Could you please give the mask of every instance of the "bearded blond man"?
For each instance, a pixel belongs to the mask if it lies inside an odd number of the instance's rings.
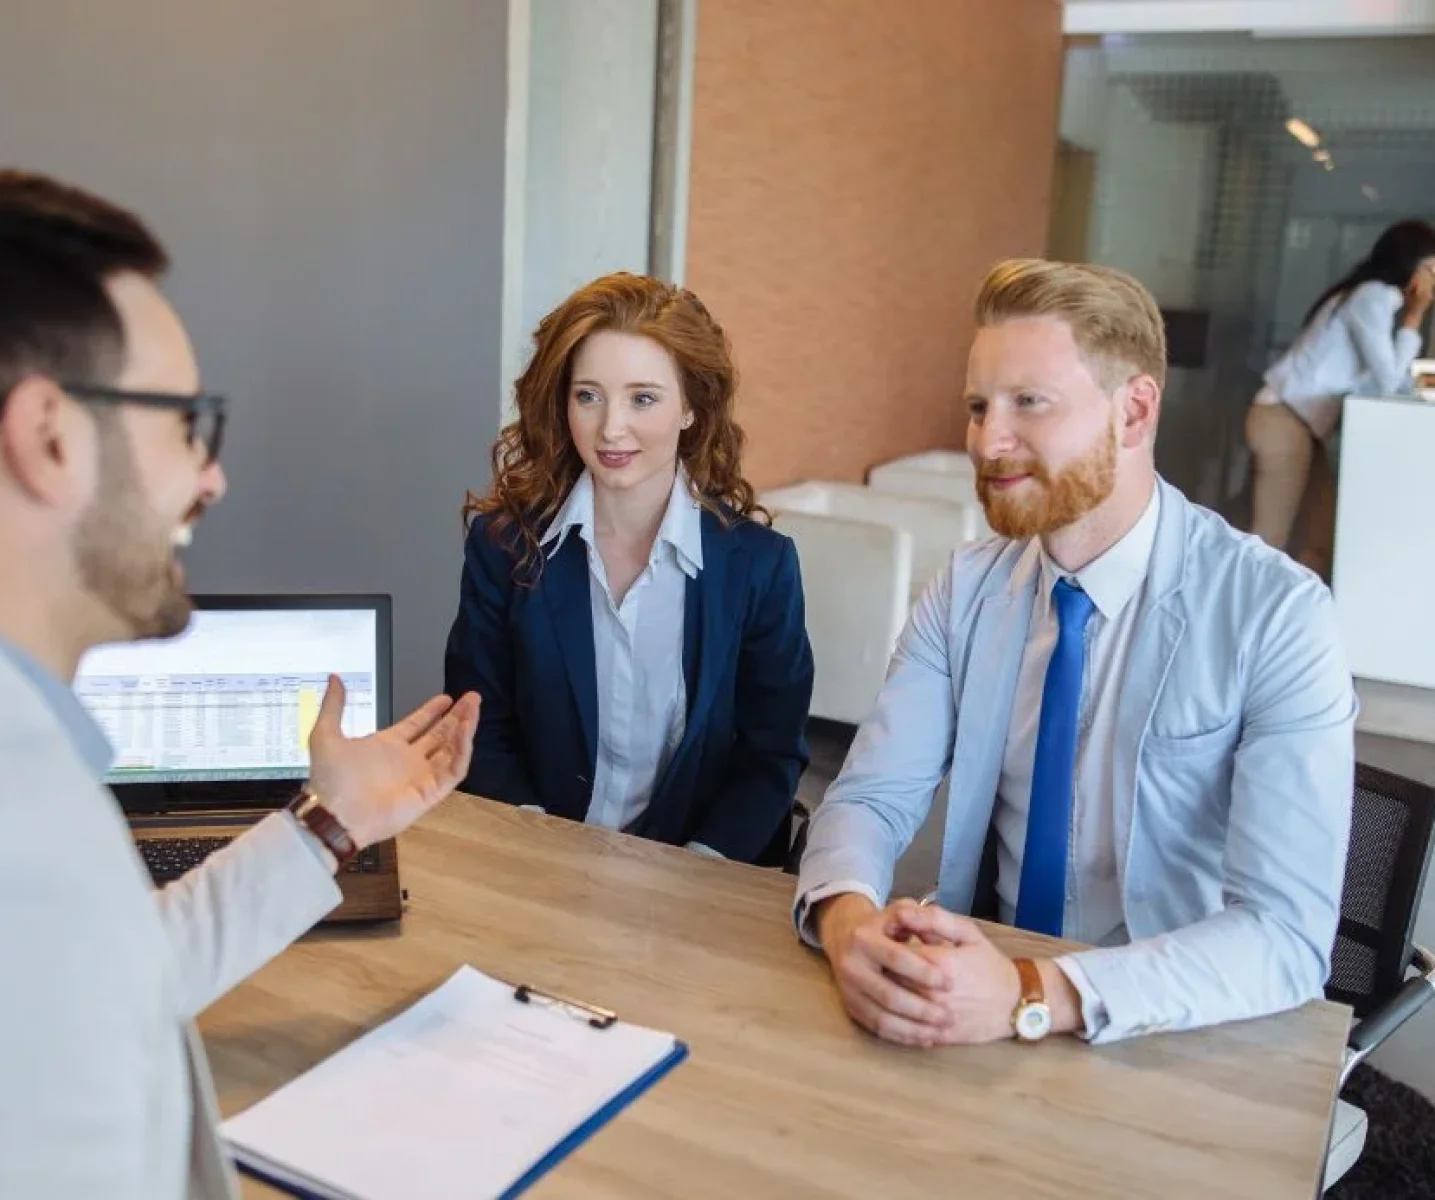
[[[1327,589],[1315,575],[1192,503],[1157,476],[1153,455],[1167,358],[1160,311],[1137,280],[1101,267],[1024,260],[999,264],[981,287],[967,377],[968,445],[988,521],[999,537],[960,549],[921,600],[899,642],[884,690],[811,826],[794,911],[800,935],[830,958],[837,991],[851,1018],[886,1040],[924,1046],[1073,1034],[1095,1043],[1246,1018],[1294,1007],[1320,994],[1327,976],[1339,909],[1352,793],[1356,704]],[[889,902],[894,865],[923,823],[943,779],[951,788],[935,903]],[[1089,945],[1064,957],[1011,960],[987,939],[972,914]]]

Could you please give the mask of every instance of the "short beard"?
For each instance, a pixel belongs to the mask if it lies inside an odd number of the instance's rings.
[[[1053,477],[1039,460],[1029,463],[1007,458],[980,464],[976,489],[990,527],[998,534],[1017,541],[1039,537],[1070,526],[1104,502],[1114,491],[1118,441],[1114,428],[1109,428],[1084,457],[1064,468]],[[1036,493],[1019,496],[992,488],[990,480],[1030,471],[1030,479],[1016,490]]]
[[[122,425],[104,415],[98,415],[99,439],[98,486],[96,496],[81,517],[74,534],[73,549],[81,586],[122,623],[132,640],[173,637],[187,629],[193,606],[174,567],[171,529],[157,529],[158,522],[145,503],[136,464]]]

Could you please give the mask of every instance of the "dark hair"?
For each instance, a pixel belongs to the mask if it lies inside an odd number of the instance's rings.
[[[1386,283],[1403,291],[1410,283],[1422,261],[1435,256],[1435,227],[1423,220],[1406,220],[1392,225],[1383,232],[1368,255],[1346,275],[1322,294],[1304,317],[1303,326],[1308,325],[1330,300],[1337,297],[1342,301],[1361,284],[1374,281]]]
[[[166,270],[169,258],[160,243],[136,216],[94,195],[43,176],[12,170],[0,170],[0,404],[26,375],[41,374],[60,380],[105,383],[122,365],[123,335],[121,320],[104,286],[108,277],[128,270],[154,279]]]
[[[673,358],[694,423],[679,436],[678,455],[688,472],[695,500],[726,523],[736,518],[767,519],[740,467],[745,435],[734,419],[737,379],[726,334],[694,293],[651,277],[620,272],[599,278],[574,293],[542,320],[535,334],[533,356],[515,385],[518,418],[503,430],[492,451],[492,486],[485,497],[469,494],[464,505],[464,520],[491,515],[489,534],[495,541],[512,544],[520,552],[516,578],[540,561],[538,540],[584,469],[568,428],[567,409],[572,362],[586,337],[605,329],[640,335],[656,341]]]

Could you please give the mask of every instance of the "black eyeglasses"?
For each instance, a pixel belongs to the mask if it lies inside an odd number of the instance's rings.
[[[93,403],[113,405],[132,405],[183,412],[188,426],[188,439],[191,446],[200,445],[204,446],[206,467],[218,459],[221,447],[226,418],[226,398],[219,394],[202,392],[191,395],[127,390],[97,385],[65,383],[61,385],[66,392],[79,399]]]

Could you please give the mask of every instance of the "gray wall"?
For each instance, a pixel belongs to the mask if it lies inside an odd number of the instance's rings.
[[[657,0],[531,0],[526,179],[523,327],[530,335],[542,317],[573,291],[594,278],[614,270],[645,272],[648,267],[658,18]]]
[[[233,408],[226,456],[231,495],[201,528],[189,565],[195,590],[376,590],[394,594],[396,705],[407,706],[441,686],[443,641],[456,603],[463,491],[488,482],[487,452],[498,426],[507,3],[501,0],[11,0],[0,11],[0,162],[51,172],[129,204],[151,220],[177,260],[169,290],[190,326],[208,386],[231,394]]]
[[[657,0],[521,0],[509,10],[522,49],[509,62],[520,148],[510,146],[510,197],[521,195],[520,211],[509,211],[508,235],[515,243],[505,349],[504,391],[532,355],[532,336],[540,319],[580,286],[615,269],[644,273],[649,267],[659,13]]]

